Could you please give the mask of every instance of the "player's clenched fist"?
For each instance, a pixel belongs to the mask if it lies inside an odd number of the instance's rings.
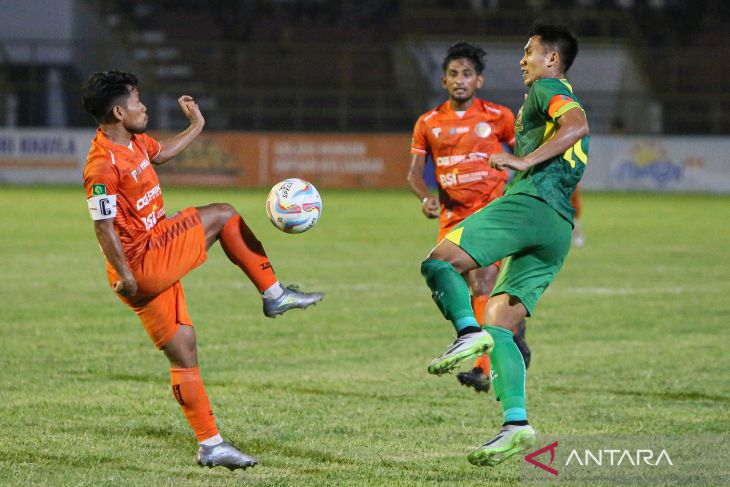
[[[428,196],[423,198],[422,203],[422,211],[426,217],[431,218],[437,218],[439,215],[440,206],[439,201],[435,196]]]
[[[204,125],[204,118],[200,110],[198,105],[191,96],[187,95],[183,95],[177,100],[183,112],[187,117],[192,125]]]
[[[125,297],[130,297],[134,296],[137,292],[138,287],[135,278],[129,279],[123,279],[115,282],[114,285],[113,290],[118,294]]]

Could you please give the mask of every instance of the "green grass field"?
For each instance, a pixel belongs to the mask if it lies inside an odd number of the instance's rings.
[[[417,199],[405,192],[325,192],[322,222],[309,233],[296,236],[281,234],[267,222],[264,208],[265,191],[169,189],[165,195],[169,215],[181,207],[220,201],[235,204],[264,243],[281,280],[327,293],[323,303],[306,311],[294,310],[274,320],[265,318],[255,289],[215,245],[207,262],[184,279],[190,313],[196,323],[201,368],[223,436],[260,459],[262,464],[245,472],[198,468],[194,460],[196,442],[169,389],[168,363],[150,342],[134,314],[117,300],[106,284],[103,262],[80,188],[0,188],[0,371],[0,485],[15,485],[515,485],[519,483],[519,462],[516,458],[494,469],[474,468],[465,461],[469,450],[495,434],[502,420],[498,402],[459,386],[452,376],[436,378],[426,374],[426,363],[454,339],[451,325],[440,316],[419,273],[419,263],[433,244],[436,224],[421,217]],[[585,248],[572,251],[562,271],[528,322],[528,337],[534,361],[528,373],[528,410],[536,430],[557,434],[727,434],[730,429],[729,351],[730,283],[730,202],[727,197],[585,194]]]

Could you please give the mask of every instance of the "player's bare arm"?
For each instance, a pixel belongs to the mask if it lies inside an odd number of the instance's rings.
[[[437,218],[439,215],[439,199],[430,192],[423,177],[425,165],[425,156],[418,154],[412,154],[410,167],[407,178],[409,185],[414,193],[422,201],[422,211],[427,218]]]
[[[137,282],[128,264],[118,235],[113,225],[113,219],[94,220],[95,231],[98,242],[104,254],[115,270],[120,277],[120,280],[114,283],[114,291],[122,296],[129,297],[134,296],[137,292]]]
[[[577,107],[567,111],[556,120],[559,127],[554,137],[524,158],[520,158],[510,154],[503,153],[491,155],[489,160],[492,167],[499,169],[510,168],[514,170],[522,171],[563,153],[590,132],[584,111]]]
[[[185,130],[170,138],[160,142],[162,149],[152,161],[153,164],[161,164],[173,158],[183,151],[202,131],[205,124],[205,120],[197,104],[191,96],[183,95],[178,100],[181,109],[190,122],[190,126]]]

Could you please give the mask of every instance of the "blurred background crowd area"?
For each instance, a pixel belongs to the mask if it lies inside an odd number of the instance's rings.
[[[530,25],[537,21],[566,24],[578,35],[582,50],[568,76],[586,105],[594,132],[640,134],[730,134],[730,69],[725,59],[730,50],[730,2],[723,0],[475,0],[447,1],[373,0],[365,2],[320,0],[159,0],[25,0],[0,0],[0,125],[8,127],[90,127],[94,123],[80,108],[80,85],[95,70],[122,69],[137,73],[154,128],[175,129],[185,125],[175,99],[183,93],[197,97],[212,130],[323,132],[410,132],[417,116],[446,98],[440,87],[441,60],[450,43],[462,40],[478,43],[487,50],[486,84],[480,96],[517,110],[524,95],[518,64]]]

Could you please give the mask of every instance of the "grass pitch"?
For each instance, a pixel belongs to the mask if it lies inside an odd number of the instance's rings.
[[[234,203],[264,243],[281,281],[327,293],[323,303],[306,311],[294,310],[274,320],[264,318],[256,291],[216,245],[208,261],[183,280],[198,335],[200,367],[223,435],[262,463],[246,472],[199,468],[194,462],[195,440],[169,389],[168,362],[152,345],[134,314],[118,301],[106,285],[103,262],[80,188],[0,188],[0,369],[0,485],[14,485],[517,485],[520,465],[516,458],[492,469],[471,467],[465,455],[497,431],[502,415],[492,395],[477,394],[458,385],[453,376],[431,377],[425,365],[453,339],[452,327],[439,315],[419,274],[419,264],[436,237],[435,222],[422,218],[416,198],[405,192],[323,192],[324,218],[310,233],[291,236],[276,231],[265,218],[265,191],[168,189],[165,194],[168,211],[217,201]],[[539,304],[526,333],[534,355],[527,379],[529,416],[537,430],[557,434],[727,434],[730,429],[730,395],[728,391],[730,291],[730,201],[726,197],[647,195],[586,194],[583,223],[587,246],[572,251],[563,270]]]

